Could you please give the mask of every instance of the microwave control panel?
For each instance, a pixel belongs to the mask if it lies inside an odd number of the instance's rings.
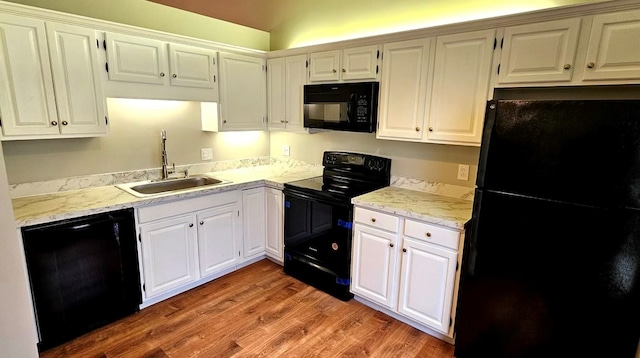
[[[356,123],[367,123],[369,116],[368,109],[369,103],[369,99],[367,94],[358,94],[356,101]]]

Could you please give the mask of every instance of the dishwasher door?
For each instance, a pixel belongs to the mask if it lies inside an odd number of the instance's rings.
[[[39,350],[42,351],[79,336],[96,328],[138,311],[141,300],[140,280],[134,219],[132,209],[118,211],[23,228],[22,233],[28,270],[40,339]]]

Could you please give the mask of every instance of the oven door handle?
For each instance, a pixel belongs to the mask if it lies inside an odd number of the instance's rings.
[[[299,191],[289,188],[285,188],[282,193],[286,196],[290,196],[295,198],[302,199],[307,201],[316,202],[333,206],[349,207],[351,204],[349,199],[349,203],[341,202],[339,201],[312,195],[309,195],[303,192]]]

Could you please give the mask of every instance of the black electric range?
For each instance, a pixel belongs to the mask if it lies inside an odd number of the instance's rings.
[[[284,185],[285,206],[284,235],[285,252],[284,269],[285,273],[297,278],[342,300],[348,300],[354,296],[349,292],[350,278],[353,209],[350,198],[390,185],[391,159],[356,153],[326,151],[323,156],[323,176],[291,182]]]

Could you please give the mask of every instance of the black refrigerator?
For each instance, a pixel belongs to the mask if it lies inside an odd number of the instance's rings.
[[[455,357],[635,357],[640,334],[640,100],[495,100],[487,104],[472,218],[469,222],[464,250],[456,322]]]

